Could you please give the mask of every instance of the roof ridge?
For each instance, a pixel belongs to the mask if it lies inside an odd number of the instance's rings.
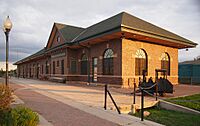
[[[60,25],[73,27],[82,29],[86,29],[85,28],[77,26],[67,24],[54,22],[55,24]]]
[[[122,12],[113,16],[100,21],[101,22],[94,23],[96,24],[91,25],[84,29],[87,29],[101,23],[115,17],[121,14],[122,13],[124,12]]]
[[[62,35],[62,39],[63,38],[65,42],[70,42],[76,38],[81,32],[85,30],[85,28],[75,26],[66,24],[61,24],[60,27],[58,23],[58,26],[55,22],[55,24],[57,31],[57,33],[58,31],[61,37]],[[67,33],[65,32],[68,31]]]
[[[53,22],[56,24],[61,25],[65,25],[67,24],[57,22]]]
[[[122,19],[122,15],[127,12],[122,12],[120,13],[119,13],[115,15],[108,18],[106,18],[103,20],[101,20],[101,21],[89,26],[86,28],[85,29],[85,30],[78,35],[73,41],[74,42],[75,41],[83,34],[89,29],[93,27],[98,26],[98,25],[103,23],[104,22],[109,21],[111,19],[115,18],[119,16],[121,16],[120,19],[120,27],[121,25]]]
[[[81,35],[87,31],[87,28],[84,30],[74,38],[71,42],[73,42]]]

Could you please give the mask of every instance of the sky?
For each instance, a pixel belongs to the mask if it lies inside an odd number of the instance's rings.
[[[194,42],[200,44],[200,0],[161,0],[95,0],[0,0],[0,28],[1,30],[4,19],[9,15],[13,25],[10,35],[9,50],[10,48],[9,60],[10,64],[11,64],[27,56],[32,54],[46,46],[52,27],[54,22],[56,22],[82,27],[87,27],[98,22],[117,14],[123,11],[130,13],[130,14],[149,22],[177,34]],[[192,60],[200,54],[200,47],[199,44],[196,48],[192,48],[187,51],[185,49],[179,50],[179,62],[187,60]],[[5,60],[5,34],[0,30],[0,68],[2,68]]]

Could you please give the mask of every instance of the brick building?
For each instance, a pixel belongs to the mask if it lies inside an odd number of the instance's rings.
[[[147,78],[151,77],[155,78],[155,69],[167,69],[168,78],[172,83],[177,84],[178,82],[178,49],[195,47],[197,44],[193,42],[145,21],[124,12],[123,12],[116,15],[91,26],[86,28],[82,28],[58,23],[54,23],[53,27],[46,46],[41,50],[34,54],[15,63],[17,66],[18,76],[28,78],[49,79],[55,77],[64,78],[68,81],[90,82],[116,84],[126,87],[131,87],[134,78],[138,83],[138,78],[142,76],[142,70],[147,70]]]

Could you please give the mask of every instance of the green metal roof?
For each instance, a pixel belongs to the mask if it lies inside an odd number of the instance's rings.
[[[118,14],[118,16],[122,17],[122,21],[121,24],[125,26],[131,27],[134,31],[134,29],[137,30],[152,34],[160,36],[169,38],[183,42],[184,42],[196,45],[196,43],[193,43],[193,42],[178,35],[168,31],[155,25],[138,18],[129,14],[125,12],[121,12],[123,13]]]
[[[87,28],[73,41],[82,41],[98,35],[110,30],[114,30],[112,29],[117,28],[124,26],[125,28],[126,26],[132,29],[132,30],[136,30],[138,31],[147,33],[163,37],[180,41],[183,43],[188,43],[194,45],[194,46],[197,45],[197,44],[191,41],[173,33],[166,30],[150,23],[136,17],[129,14],[125,12],[123,12],[114,16],[102,21]]]
[[[86,29],[78,27],[68,25],[64,25],[63,28],[59,29],[58,29],[62,35],[66,42],[70,42],[76,37],[83,31]]]
[[[44,47],[43,49],[42,49],[35,53],[25,58],[20,60],[13,64],[15,65],[28,61],[44,54],[45,54],[45,50],[46,51]]]
[[[113,29],[121,27],[122,15],[123,14],[120,14],[116,15],[112,17],[102,21],[87,28],[73,41],[81,41],[96,35],[98,35],[107,31],[109,31]]]

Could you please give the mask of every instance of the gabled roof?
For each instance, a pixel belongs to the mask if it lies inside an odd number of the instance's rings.
[[[126,27],[133,29],[131,30],[136,30],[142,32],[159,36],[175,40],[180,41],[183,43],[187,43],[195,45],[194,46],[198,44],[194,43],[191,41],[173,33],[166,30],[150,23],[136,17],[129,14],[125,12],[123,12],[114,16],[102,21],[87,28],[73,41],[81,41],[98,35],[113,30],[117,28]],[[119,31],[122,31],[120,28]]]
[[[59,23],[55,23],[55,25],[58,29],[62,35],[65,40],[65,42],[70,42],[83,31],[86,30],[84,28],[72,26]]]
[[[49,47],[50,49],[53,41],[53,37],[54,39],[55,34],[52,33],[56,32],[59,32],[61,36],[64,40],[64,43],[69,43],[85,29],[83,28],[74,26],[62,24],[63,23],[54,23],[49,37],[46,47],[48,49]]]

